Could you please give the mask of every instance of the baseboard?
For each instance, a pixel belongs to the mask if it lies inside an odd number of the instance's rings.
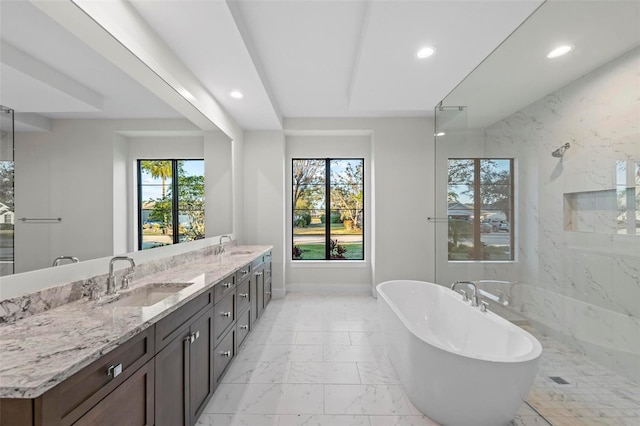
[[[291,284],[287,285],[286,292],[304,292],[327,293],[371,293],[371,284],[337,284]]]
[[[272,297],[275,299],[280,299],[285,297],[286,293],[287,292],[283,289],[276,289],[272,288]]]

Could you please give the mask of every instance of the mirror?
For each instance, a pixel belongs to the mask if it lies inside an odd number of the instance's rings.
[[[138,245],[137,190],[136,159],[205,159],[205,209],[216,213],[206,217],[205,232],[207,236],[232,232],[231,207],[231,141],[223,132],[200,128],[125,72],[28,1],[1,2],[0,25],[0,104],[15,110],[15,231],[14,268],[16,273],[51,267],[58,256],[76,257],[82,261],[135,251]]]

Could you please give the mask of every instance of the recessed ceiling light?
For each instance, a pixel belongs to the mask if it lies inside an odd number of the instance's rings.
[[[242,92],[238,91],[232,91],[231,93],[230,91],[230,96],[235,99],[242,99],[244,96]]]
[[[423,59],[427,58],[431,56],[435,53],[435,49],[432,47],[423,47],[416,53],[416,57],[419,59]]]
[[[554,49],[547,54],[547,58],[552,59],[562,56],[568,53],[572,50],[572,46],[570,45],[563,45]]]
[[[445,135],[447,133],[443,132],[439,132],[435,134],[436,137],[440,137]]]

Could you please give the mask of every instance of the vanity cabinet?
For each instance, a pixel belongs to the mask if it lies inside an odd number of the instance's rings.
[[[0,399],[0,426],[52,426],[89,425],[112,426],[193,426],[203,411],[247,336],[271,298],[271,253],[268,252],[225,277],[207,291],[193,299],[37,398],[29,399]]]
[[[256,296],[255,301],[255,309],[254,322],[260,317],[264,309],[271,299],[271,251],[253,260],[251,267],[255,281],[255,292]]]
[[[155,359],[155,425],[160,426],[191,426],[196,422],[214,391],[214,375],[213,354],[214,330],[213,291],[208,291],[172,314],[158,322],[156,326],[156,336],[161,343],[156,346],[159,350]],[[162,337],[172,335],[172,339]]]

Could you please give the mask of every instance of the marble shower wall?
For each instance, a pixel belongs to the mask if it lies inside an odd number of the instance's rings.
[[[631,51],[485,129],[485,153],[487,157],[513,156],[516,160],[517,173],[516,184],[518,281],[512,292],[512,306],[545,331],[613,370],[640,381],[640,235],[628,235],[616,229],[614,220],[619,214],[616,197],[610,194],[616,187],[616,162],[622,160],[640,161],[640,47]],[[562,159],[553,157],[550,153],[566,143],[571,145]],[[571,218],[580,220],[579,224],[571,223]]]

